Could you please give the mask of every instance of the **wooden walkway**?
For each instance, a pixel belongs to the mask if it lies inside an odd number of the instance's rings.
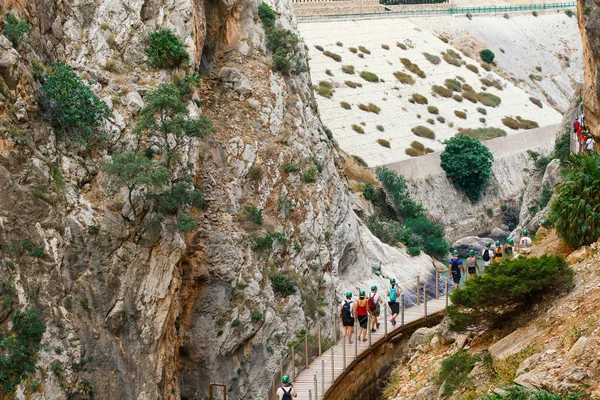
[[[385,341],[394,336],[393,332],[401,330],[400,316],[398,316],[396,326],[392,326],[390,320],[386,320],[388,336],[385,338],[385,328],[383,322],[384,313],[382,308],[380,319],[381,326],[376,332],[371,334],[371,348],[369,342],[357,341],[353,338],[353,344],[345,344],[345,348],[342,340],[318,357],[304,370],[296,377],[293,383],[298,395],[297,400],[311,400],[323,399],[325,394],[345,370],[344,363],[344,349],[345,351],[345,366],[349,367],[353,361]],[[425,319],[425,308],[424,303],[405,309],[404,314],[404,323],[407,324]],[[437,299],[427,300],[427,315],[432,315],[444,310],[446,306],[446,299],[445,295]],[[315,397],[315,375],[316,377],[317,397]],[[386,308],[387,302],[384,302]],[[311,397],[308,396],[311,391]]]

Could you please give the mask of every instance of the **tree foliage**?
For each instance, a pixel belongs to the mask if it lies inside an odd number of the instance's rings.
[[[9,39],[15,48],[19,46],[20,42],[23,35],[28,35],[30,30],[30,26],[24,18],[20,20],[12,14],[7,14],[7,20],[3,28],[3,33],[6,38]]]
[[[554,157],[559,159],[563,164],[567,158],[570,154],[570,132],[567,130],[564,134],[560,135],[555,142]]]
[[[483,61],[487,63],[491,63],[494,61],[495,55],[490,49],[483,49],[485,50],[481,50],[480,53],[479,53],[482,60]]]
[[[263,26],[265,30],[272,28],[275,24],[277,15],[273,9],[269,5],[265,3],[261,3],[258,8],[258,15],[262,22]]]
[[[543,256],[539,258],[522,258],[505,260],[500,263],[494,263],[486,268],[486,274],[480,275],[467,281],[464,288],[453,291],[451,295],[452,305],[447,308],[447,314],[451,319],[451,329],[462,330],[469,326],[485,322],[494,324],[502,320],[504,314],[521,310],[536,303],[545,295],[552,295],[572,287],[573,273],[563,258],[556,256]]]
[[[67,135],[78,140],[88,141],[97,137],[104,119],[110,115],[110,111],[106,103],[102,101],[91,91],[90,86],[67,64],[63,62],[51,65],[51,71],[42,77],[43,84],[40,89],[41,93],[41,106],[44,118],[55,128],[59,136]]]
[[[164,69],[174,68],[185,62],[186,64],[189,60],[189,55],[186,51],[184,46],[180,39],[169,30],[160,28],[148,35],[149,45],[145,48],[145,52],[149,60],[150,65],[155,68]]]
[[[592,152],[587,154],[572,156],[568,158],[561,172],[563,180],[558,186],[557,195],[551,206],[551,218],[559,234],[566,243],[576,248],[584,245],[588,245],[598,240],[600,234],[600,153]]]
[[[441,154],[441,167],[445,170],[448,177],[456,188],[463,190],[471,202],[474,203],[478,201],[491,176],[491,168],[493,161],[493,156],[487,147],[476,140],[464,135],[459,135],[445,141],[446,148]]]
[[[0,340],[0,393],[3,395],[13,392],[18,384],[30,374],[34,373],[36,369],[35,364],[35,355],[40,348],[40,343],[46,327],[42,320],[40,311],[36,308],[31,308],[22,312],[16,310],[13,320],[12,332],[3,335]]]
[[[442,361],[440,370],[437,376],[434,377],[433,382],[437,385],[444,385],[441,394],[443,396],[450,396],[461,384],[466,383],[469,379],[469,374],[479,360],[464,349],[453,354]]]
[[[479,399],[486,400],[580,400],[586,397],[579,393],[570,393],[565,395],[551,392],[541,389],[533,389],[517,384],[509,387],[503,388],[502,394],[496,393],[487,394]]]

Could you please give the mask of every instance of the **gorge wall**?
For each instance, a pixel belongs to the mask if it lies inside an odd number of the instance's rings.
[[[597,142],[600,137],[600,126],[599,122],[600,110],[599,76],[600,44],[598,33],[600,32],[600,21],[598,13],[599,7],[595,1],[585,0],[578,0],[578,21],[583,45],[584,85],[583,92],[584,114],[589,127]]]
[[[11,318],[17,311],[37,306],[47,327],[36,360],[37,372],[17,387],[18,395],[46,399],[88,398],[157,399],[201,398],[207,394],[210,382],[224,382],[232,398],[261,397],[266,391],[277,361],[297,332],[331,320],[333,310],[342,292],[385,282],[386,278],[427,275],[433,262],[428,256],[410,257],[402,250],[385,245],[373,237],[356,215],[361,203],[350,193],[343,173],[344,161],[320,124],[307,72],[286,77],[272,71],[254,1],[164,2],[160,1],[102,2],[39,0],[31,3],[3,0],[4,11],[27,19],[32,27],[28,41],[16,47],[0,34],[0,248],[1,256],[0,281],[15,288],[15,298],[1,315],[2,328],[10,328]],[[195,183],[205,195],[207,208],[193,210],[199,229],[189,234],[176,233],[170,220],[157,221],[156,204],[143,198],[143,190],[135,192],[135,207],[144,210],[141,235],[128,224],[133,212],[126,199],[127,193],[101,170],[102,161],[119,152],[161,148],[160,138],[131,133],[144,102],[142,97],[162,83],[184,76],[186,70],[156,71],[146,65],[144,51],[146,36],[158,27],[169,28],[184,42],[193,64],[204,74],[202,87],[188,104],[191,116],[207,115],[217,132],[184,148],[181,162],[191,169]],[[103,145],[89,148],[65,141],[43,122],[38,103],[41,69],[62,59],[72,65],[112,110],[104,129],[111,133]],[[296,293],[284,298],[274,292],[270,278],[281,274],[294,283]],[[320,164],[315,182],[304,182],[298,174],[284,172],[281,165],[294,161],[303,171]],[[255,241],[275,231],[286,235],[263,254],[254,250]],[[290,27],[293,19],[287,1],[272,4],[284,29]],[[264,221],[259,227],[251,223],[243,210],[250,205],[262,210]],[[381,264],[381,276],[373,275],[372,266]]]

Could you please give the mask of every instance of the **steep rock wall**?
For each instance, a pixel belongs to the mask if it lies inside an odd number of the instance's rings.
[[[599,123],[600,113],[600,84],[599,80],[600,40],[600,19],[598,16],[599,5],[594,0],[578,0],[578,11],[577,15],[583,46],[584,87],[583,90],[584,114],[591,133],[595,136],[597,143],[600,136],[600,127]]]
[[[424,279],[433,265],[429,256],[409,257],[404,251],[382,244],[366,229],[354,212],[361,205],[349,194],[343,171],[343,160],[322,129],[306,73],[288,78],[271,71],[254,2],[133,2],[69,3],[40,0],[27,5],[11,4],[18,15],[27,16],[32,25],[31,42],[16,49],[0,35],[3,80],[12,82],[0,97],[0,248],[4,268],[0,269],[0,280],[15,285],[17,297],[0,322],[6,327],[14,311],[36,304],[47,326],[37,361],[38,372],[16,390],[23,395],[46,399],[87,398],[91,384],[96,398],[151,399],[204,398],[210,382],[225,382],[232,398],[263,396],[279,358],[297,331],[330,321],[341,293],[376,284],[383,286],[389,276],[406,279],[420,273]],[[144,62],[144,40],[157,26],[172,29],[184,42],[192,60],[206,75],[195,100],[188,105],[193,115],[206,114],[216,125],[216,133],[186,149],[182,161],[194,166],[196,183],[206,196],[208,208],[193,211],[199,222],[198,231],[185,235],[174,232],[172,221],[157,224],[154,205],[136,199],[145,211],[142,235],[127,224],[131,213],[124,190],[119,190],[100,168],[102,160],[119,151],[141,151],[160,143],[155,137],[138,137],[131,133],[145,93],[185,72],[151,71]],[[72,64],[113,111],[106,125],[112,133],[105,146],[89,149],[66,144],[41,120],[37,104],[39,77],[34,76],[33,64],[64,60]],[[316,163],[324,166],[315,183],[304,183],[298,174],[284,174],[282,164],[294,160],[305,170]],[[270,276],[282,273],[294,281],[297,291],[285,299],[272,292]],[[286,238],[264,254],[253,250],[254,241],[269,232],[285,232]],[[263,210],[264,222],[260,227],[249,223],[243,209],[249,204]],[[274,4],[283,26],[292,26],[291,12],[285,2]],[[24,238],[43,249],[42,257],[34,257],[24,244]],[[372,267],[381,264],[381,277],[374,275]]]

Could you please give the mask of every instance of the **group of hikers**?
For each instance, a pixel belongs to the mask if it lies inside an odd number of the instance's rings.
[[[593,137],[589,131],[585,122],[585,118],[582,114],[577,117],[573,123],[573,132],[577,135],[578,145],[579,145],[578,152],[586,151],[585,152],[594,150],[594,146],[595,142]]]

